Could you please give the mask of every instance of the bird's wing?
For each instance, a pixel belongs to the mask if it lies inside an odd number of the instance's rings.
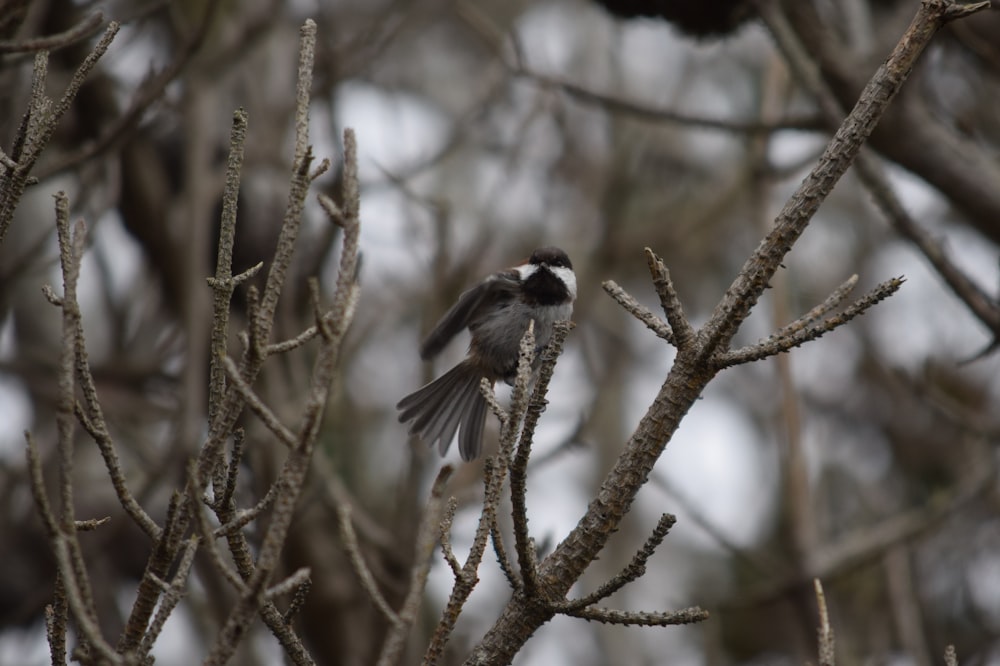
[[[479,284],[463,293],[458,300],[441,319],[423,342],[420,350],[421,358],[427,360],[437,355],[455,335],[475,321],[483,312],[489,310],[499,302],[516,298],[521,277],[517,271],[509,270],[496,273]]]

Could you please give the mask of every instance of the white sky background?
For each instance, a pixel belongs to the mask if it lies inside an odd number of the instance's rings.
[[[602,14],[571,4],[546,4],[524,13],[518,31],[532,67],[637,100],[718,118],[740,118],[724,79],[692,77],[691,73],[734,59],[753,64],[767,56],[766,38],[753,26],[725,44],[692,45],[664,26],[639,21],[617,29]],[[396,189],[384,186],[383,168],[395,172],[429,157],[440,147],[452,117],[413,95],[389,93],[365,82],[347,82],[337,91],[336,125],[354,127],[358,137],[362,182],[363,299],[358,317],[368,316],[399,301],[391,290],[423,285],[433,250],[429,222]],[[773,443],[759,441],[756,428],[726,388],[727,374],[746,372],[738,368],[723,375],[691,411],[654,472],[686,498],[696,498],[699,512],[734,543],[748,547],[770,529],[776,493],[776,453]],[[854,272],[861,273],[861,288],[901,274],[908,278],[900,293],[877,307],[862,321],[890,363],[911,371],[942,348],[955,350],[953,361],[984,347],[988,339],[916,253],[902,242],[891,242],[865,266],[847,266],[837,221],[822,210],[787,262],[789,279],[820,279],[832,289]],[[530,523],[537,540],[547,535],[560,540],[580,517],[589,498],[586,484],[595,474],[586,448],[564,456],[529,479]],[[419,379],[420,369],[414,330],[375,329],[374,344],[362,348],[351,367],[357,382],[356,398],[386,410]],[[802,390],[842,395],[858,356],[857,322],[791,354],[794,378]],[[584,334],[578,328],[557,371],[535,449],[542,453],[572,431],[581,399],[580,339]],[[495,195],[498,187],[517,195],[502,197],[504,233],[518,233],[518,221],[529,227],[544,211],[545,193],[535,190],[529,173],[506,171],[495,165],[483,167],[468,198]],[[522,666],[600,663],[578,620],[558,620],[544,627],[515,662]],[[662,382],[672,356],[665,344],[634,322],[628,327],[630,342],[646,362],[631,369],[626,422],[635,425]],[[651,530],[660,511],[677,512],[679,521],[662,548],[670,554],[700,553],[721,558],[725,551],[667,493],[647,487],[636,508]],[[0,455],[11,461],[23,455],[22,430],[31,423],[30,407],[16,382],[0,376]],[[506,583],[488,552],[482,568],[482,579],[458,627],[477,637],[490,623],[507,595]],[[638,584],[625,597],[634,610],[699,604],[680,576],[664,579],[661,571],[650,571],[654,584]],[[113,276],[123,290],[136,278],[137,261],[134,244],[113,218],[96,227],[96,250],[115,257]],[[948,246],[971,276],[989,288],[998,283],[995,250],[970,233],[949,233]],[[670,649],[673,664],[703,664],[695,629],[630,630],[637,641]],[[895,172],[893,178],[910,211],[925,224],[948,215],[944,205],[912,178]],[[794,163],[821,145],[815,137],[781,132],[771,146],[776,163]],[[832,458],[851,468],[851,458],[825,439],[820,424],[806,424],[807,447],[814,467]],[[691,148],[711,165],[733,148],[722,134],[694,133]],[[9,663],[10,654],[47,656],[16,632],[0,633],[0,663]],[[327,117],[313,114],[315,154],[337,160]],[[459,558],[464,557],[476,516],[466,511],[455,522],[454,541]],[[966,369],[1000,392],[996,355]],[[432,571],[431,588],[442,604],[452,584],[450,571],[439,563]],[[456,229],[455,247],[461,249],[479,232],[472,216]],[[403,446],[406,429],[393,423],[384,434],[386,451]],[[191,655],[170,652],[167,633],[157,664],[186,664]],[[984,560],[978,565],[984,576],[1000,586],[1000,560]],[[756,335],[767,336],[769,315],[763,314],[746,324]],[[8,321],[0,329],[0,358],[10,359]],[[607,44],[615,39],[620,62],[606,62]],[[779,390],[772,368],[758,371],[773,382],[761,390]],[[876,482],[879,467],[853,470]],[[657,310],[651,289],[635,295]],[[88,265],[85,261],[81,290],[86,303]],[[400,396],[386,396],[385,385],[399,385]],[[183,616],[171,630],[184,636]],[[787,191],[775,193],[775,212]],[[483,263],[483,275],[502,266]],[[553,243],[568,230],[555,227]],[[450,353],[461,355],[461,342]]]

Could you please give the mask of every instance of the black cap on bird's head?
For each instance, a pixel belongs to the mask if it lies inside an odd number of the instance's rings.
[[[572,265],[568,255],[558,247],[550,246],[535,249],[528,262],[534,265],[544,265],[556,267],[560,267],[572,269]]]

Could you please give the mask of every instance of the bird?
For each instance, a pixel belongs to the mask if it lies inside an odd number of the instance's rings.
[[[467,327],[472,336],[465,359],[436,379],[401,399],[397,405],[400,423],[409,423],[409,433],[433,448],[436,442],[440,455],[445,456],[457,431],[461,458],[465,461],[475,460],[482,452],[482,439],[488,405],[479,388],[483,377],[493,384],[501,379],[512,385],[516,376],[521,341],[532,320],[536,346],[536,367],[539,353],[551,338],[554,322],[570,319],[577,292],[576,278],[568,255],[560,248],[548,246],[536,249],[525,263],[494,273],[463,293],[452,307],[448,310],[421,344],[420,355],[424,361],[436,357],[458,333]]]

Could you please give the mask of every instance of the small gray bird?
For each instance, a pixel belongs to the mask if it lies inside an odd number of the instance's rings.
[[[534,251],[526,263],[495,273],[464,293],[429,334],[420,349],[421,359],[428,360],[437,355],[457,333],[467,326],[472,336],[466,358],[442,376],[400,400],[397,406],[400,423],[410,422],[409,432],[429,446],[436,444],[441,455],[445,455],[457,430],[459,434],[459,450],[463,460],[470,461],[481,454],[482,436],[488,406],[479,389],[482,377],[494,382],[502,379],[512,384],[517,372],[520,343],[530,321],[534,320],[535,350],[540,351],[550,340],[554,322],[570,318],[576,294],[576,281],[570,260],[565,252],[555,247],[543,247]]]

